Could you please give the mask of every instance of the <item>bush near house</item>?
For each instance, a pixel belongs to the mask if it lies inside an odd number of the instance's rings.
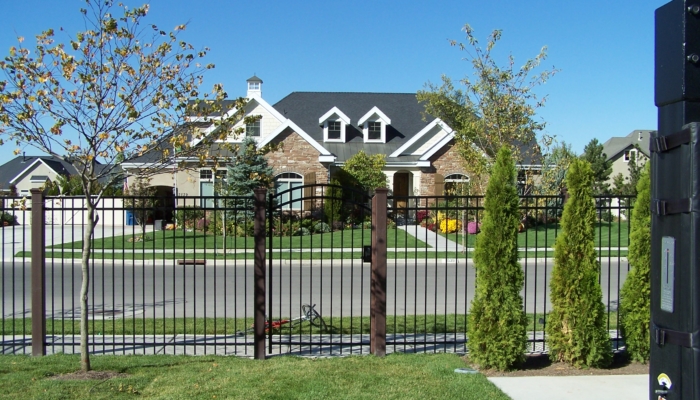
[[[2,221],[1,225],[4,226],[9,226],[18,225],[17,218],[15,215],[6,212],[2,212],[2,214],[0,214],[0,221]]]
[[[610,338],[605,326],[606,313],[602,298],[602,291],[598,280],[599,266],[594,240],[594,228],[597,219],[594,200],[592,195],[594,175],[589,162],[575,158],[571,163],[566,179],[568,189],[570,196],[565,205],[561,221],[561,234],[556,238],[554,254],[554,265],[550,287],[552,310],[546,324],[547,341],[550,346],[550,357],[555,361],[565,362],[577,367],[606,367],[612,360]]]
[[[175,216],[176,221],[179,228],[185,229],[189,229],[193,228],[198,220],[204,217],[204,210],[198,207],[192,206],[181,206],[176,209]]]
[[[629,262],[631,269],[620,293],[620,310],[621,328],[628,354],[632,360],[644,363],[648,361],[650,356],[650,338],[649,334],[650,312],[650,280],[651,258],[651,211],[649,206],[651,202],[650,185],[650,163],[646,163],[637,185],[638,196],[632,214],[629,253]]]
[[[470,359],[483,368],[509,369],[523,360],[527,342],[526,328],[527,320],[523,308],[523,300],[520,293],[524,283],[524,274],[518,259],[518,230],[520,215],[518,194],[516,184],[516,171],[511,153],[505,145],[499,152],[486,191],[484,217],[482,221],[481,234],[477,236],[474,257],[474,263],[476,270],[476,291],[469,316],[468,333],[468,346]]]

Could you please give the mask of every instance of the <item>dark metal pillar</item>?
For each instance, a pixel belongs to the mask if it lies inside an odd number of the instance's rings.
[[[32,356],[42,356],[46,354],[46,283],[45,260],[45,232],[44,201],[43,192],[39,189],[31,189],[31,281],[32,293],[31,297],[32,301],[31,306],[32,328]]]
[[[254,215],[254,311],[254,359],[262,360],[266,359],[265,346],[266,291],[266,274],[265,270],[266,258],[266,212],[265,204],[267,190],[263,188],[253,190],[255,198],[254,203],[255,208]]]
[[[649,399],[700,399],[700,147],[698,143],[698,127],[695,123],[700,121],[700,6],[700,0],[674,0],[656,10],[655,33],[655,103],[658,108],[658,131],[651,137],[651,219],[652,237],[651,260],[651,350]]]
[[[370,353],[382,358],[386,353],[386,298],[387,276],[387,202],[388,188],[378,188],[372,200],[372,230],[371,234],[372,246],[370,301]]]

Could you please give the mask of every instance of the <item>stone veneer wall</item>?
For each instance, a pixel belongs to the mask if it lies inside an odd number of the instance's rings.
[[[274,170],[275,175],[287,172],[294,172],[303,176],[308,173],[312,172],[316,172],[316,183],[327,183],[328,179],[327,168],[318,161],[319,152],[298,134],[292,131],[288,131],[281,134],[272,141],[275,143],[280,143],[284,146],[277,151],[268,153],[266,156],[268,163]]]
[[[422,170],[420,186],[421,188],[421,195],[434,195],[433,190],[435,182],[435,174],[438,173],[444,176],[455,173],[460,173],[469,175],[465,170],[462,160],[457,149],[454,145],[454,142],[450,142],[431,158],[432,163],[432,167],[426,168]]]

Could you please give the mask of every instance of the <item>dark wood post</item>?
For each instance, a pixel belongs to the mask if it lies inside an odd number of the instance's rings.
[[[387,200],[388,188],[377,188],[372,201],[372,230],[371,234],[372,248],[370,302],[370,352],[376,356],[383,357],[386,353],[386,299],[387,257]]]
[[[32,301],[31,307],[32,325],[32,356],[42,356],[46,354],[46,300],[45,255],[45,232],[44,201],[43,192],[39,189],[31,189],[31,279],[32,293],[31,297]]]
[[[254,307],[254,359],[262,360],[266,359],[265,344],[266,293],[266,273],[265,269],[266,259],[266,219],[265,206],[267,189],[263,188],[253,190],[255,198],[254,203],[255,208],[254,215]]]

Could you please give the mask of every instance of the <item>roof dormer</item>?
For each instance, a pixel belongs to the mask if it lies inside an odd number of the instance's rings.
[[[344,143],[346,140],[346,126],[350,124],[350,119],[341,111],[336,107],[334,107],[319,118],[319,125],[323,128],[324,136],[324,142],[340,142]]]
[[[386,143],[386,129],[387,125],[391,124],[391,120],[377,107],[375,106],[358,121],[358,126],[363,129],[364,142],[367,143],[369,142]]]
[[[255,75],[247,80],[247,98],[262,98],[262,87],[263,81]]]

